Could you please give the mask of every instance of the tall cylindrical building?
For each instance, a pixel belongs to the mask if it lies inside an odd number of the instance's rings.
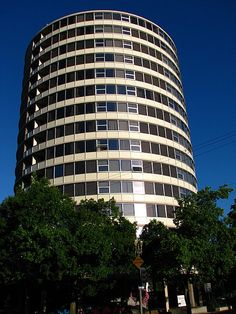
[[[173,211],[177,203],[176,198],[191,192],[196,192],[196,180],[184,97],[175,45],[170,37],[157,25],[141,17],[126,12],[98,10],[73,14],[57,20],[43,28],[30,43],[26,54],[19,128],[16,174],[16,183],[26,187],[30,182],[31,174],[35,172],[42,176],[47,176],[53,184],[72,197],[78,202],[85,198],[103,198],[107,200],[114,197],[126,217],[142,226],[154,217],[172,227]]]

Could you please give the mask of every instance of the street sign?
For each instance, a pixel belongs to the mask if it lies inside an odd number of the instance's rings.
[[[139,256],[137,256],[133,261],[133,263],[139,270],[140,268],[144,262],[144,260]]]

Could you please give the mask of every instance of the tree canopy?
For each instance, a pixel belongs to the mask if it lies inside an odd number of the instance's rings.
[[[106,202],[102,199],[97,201],[93,200],[84,200],[77,206],[67,195],[63,195],[56,187],[50,186],[47,179],[37,180],[35,177],[27,190],[18,189],[15,196],[7,198],[0,206],[0,284],[7,286],[14,285],[27,286],[34,285],[43,286],[46,290],[48,285],[54,284],[54,288],[66,286],[66,290],[71,292],[71,299],[73,293],[79,293],[81,299],[91,296],[100,291],[110,295],[109,288],[117,285],[122,274],[127,275],[133,272],[134,241],[136,233],[136,225],[132,224],[123,217],[116,206],[113,199]]]
[[[176,207],[174,220],[175,228],[169,229],[160,222],[152,221],[144,227],[141,236],[143,243],[143,257],[146,266],[149,270],[154,280],[173,280],[177,277],[181,280],[185,281],[185,287],[188,280],[196,280],[203,283],[210,282],[215,285],[222,284],[227,277],[235,263],[235,253],[234,249],[235,235],[232,231],[231,225],[228,219],[224,216],[224,212],[222,208],[218,207],[217,202],[228,197],[231,190],[226,186],[222,186],[217,190],[213,190],[208,187],[194,194],[188,195],[183,198],[178,200],[178,206]]]

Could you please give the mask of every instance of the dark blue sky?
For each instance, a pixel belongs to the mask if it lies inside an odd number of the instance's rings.
[[[21,84],[23,76],[24,56],[27,45],[34,35],[45,25],[58,18],[78,11],[94,9],[113,9],[126,11],[140,15],[158,24],[172,37],[177,46],[181,69],[195,159],[199,189],[208,186],[215,188],[228,183],[235,190],[231,195],[230,200],[222,205],[227,212],[236,195],[236,75],[236,1],[232,0],[164,0],[125,0],[96,0],[79,1],[73,0],[44,0],[38,1],[20,0],[11,0],[0,3],[0,25],[1,41],[0,58],[1,62],[0,83],[0,94],[1,98],[0,113],[1,125],[0,140],[0,201],[13,193],[15,158],[21,90]]]

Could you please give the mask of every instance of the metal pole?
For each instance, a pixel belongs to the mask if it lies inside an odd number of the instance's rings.
[[[143,287],[138,287],[139,289],[139,296],[140,310],[140,314],[143,314],[142,299],[142,291]]]

